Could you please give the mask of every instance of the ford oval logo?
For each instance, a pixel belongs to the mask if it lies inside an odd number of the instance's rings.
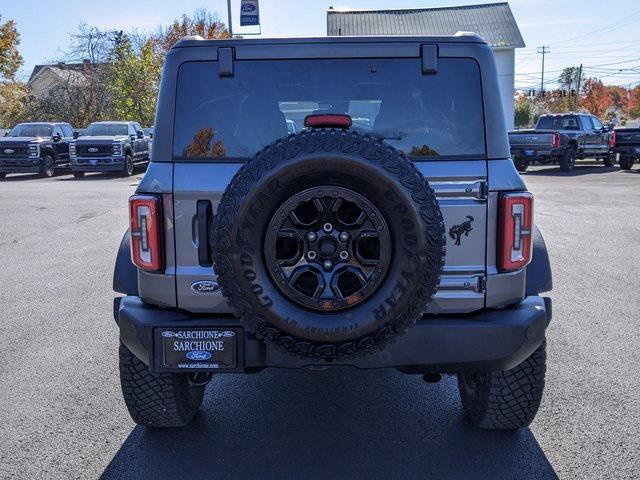
[[[14,152],[14,150],[9,148],[5,149],[4,148],[4,153],[7,154],[13,154]]]
[[[98,152],[98,148],[94,147],[90,147],[92,148],[88,148],[88,152],[94,153]]]
[[[208,281],[202,280],[204,281],[200,281],[194,282],[191,286],[191,288],[195,293],[204,294],[214,293],[220,289],[220,285],[214,281]]]
[[[202,361],[210,359],[212,356],[211,352],[195,350],[197,351],[191,351],[186,354],[186,355],[189,360],[196,361]]]
[[[256,10],[256,6],[253,4],[246,3],[242,5],[242,12],[246,13],[250,13],[255,11]]]

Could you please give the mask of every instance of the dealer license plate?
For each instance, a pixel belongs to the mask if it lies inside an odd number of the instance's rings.
[[[527,156],[534,156],[535,154],[535,150],[524,150],[524,155]]]
[[[237,356],[236,352],[237,346],[237,330],[231,329],[162,329],[160,335],[162,343],[163,364],[166,368],[189,369],[209,369],[236,368]]]

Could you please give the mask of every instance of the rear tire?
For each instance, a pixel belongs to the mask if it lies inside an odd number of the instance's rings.
[[[575,164],[576,156],[576,152],[573,148],[569,147],[565,151],[564,155],[559,159],[560,167],[562,171],[567,172],[573,170]]]
[[[181,427],[190,423],[202,404],[205,386],[196,386],[190,385],[188,374],[156,373],[151,373],[146,365],[136,357],[122,342],[119,349],[119,365],[122,390],[124,399],[132,419],[138,424],[156,428]]]
[[[46,154],[42,160],[42,164],[40,168],[40,176],[43,178],[52,178],[55,174],[55,162],[52,156]]]
[[[540,405],[544,389],[546,368],[546,342],[543,342],[534,353],[519,365],[510,370],[481,373],[459,374],[458,379],[459,390],[462,403],[466,416],[471,423],[480,428],[498,430],[514,430],[528,426],[534,418]]]
[[[517,157],[513,159],[513,161],[517,171],[521,172],[525,172],[528,168],[530,165],[530,160],[519,157]]]
[[[616,159],[616,154],[610,154],[603,158],[604,166],[607,167],[615,167]]]
[[[619,164],[621,169],[626,170],[631,170],[632,167],[634,163],[634,158],[630,156],[621,156],[620,159]]]
[[[81,179],[84,178],[85,174],[85,172],[73,172],[73,176],[77,179]]]

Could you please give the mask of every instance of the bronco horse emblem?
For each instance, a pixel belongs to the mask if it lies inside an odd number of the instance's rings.
[[[463,234],[466,236],[473,230],[471,224],[474,220],[474,216],[467,215],[466,217],[468,220],[458,225],[455,225],[450,228],[449,233],[450,237],[455,240],[455,245],[461,245],[461,238]]]

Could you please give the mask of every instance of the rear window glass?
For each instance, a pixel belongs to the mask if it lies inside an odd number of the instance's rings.
[[[352,118],[352,129],[371,134],[417,159],[421,157],[484,157],[485,147],[480,73],[476,62],[471,59],[440,59],[436,75],[422,75],[419,59],[331,59],[318,60],[235,61],[233,77],[219,77],[217,62],[192,62],[183,64],[180,69],[177,90],[173,151],[175,159],[217,158],[246,159],[277,139],[304,129],[304,119],[308,114],[325,113],[348,113]]]
[[[579,126],[577,117],[573,116],[556,117],[552,116],[544,116],[539,119],[536,129],[541,129],[569,130],[579,130]]]

